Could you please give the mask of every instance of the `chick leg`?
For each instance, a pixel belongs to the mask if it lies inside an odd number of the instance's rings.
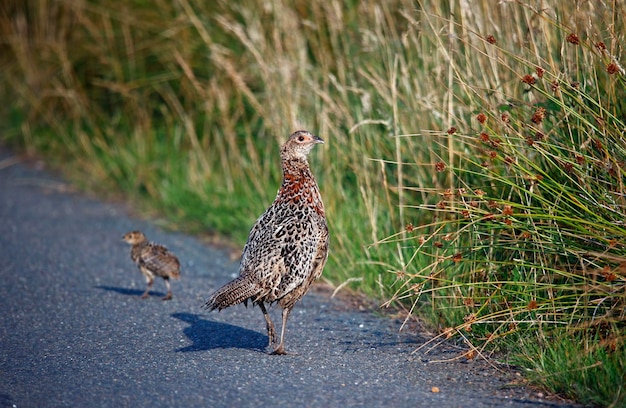
[[[173,298],[173,297],[169,280],[169,278],[165,277],[164,279],[167,289],[167,294],[162,299],[163,301],[170,300]]]
[[[145,291],[140,298],[145,299],[149,297],[149,292],[152,288],[154,281],[155,280],[151,277],[146,276],[147,286],[146,290]]]

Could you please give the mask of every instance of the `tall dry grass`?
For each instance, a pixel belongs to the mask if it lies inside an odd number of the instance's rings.
[[[428,317],[444,337],[454,334],[467,340],[475,352],[525,329],[592,325],[599,309],[613,320],[594,344],[609,339],[623,349],[622,285],[622,239],[624,83],[623,77],[624,9],[620,2],[491,1],[286,1],[204,2],[195,0],[118,2],[76,0],[4,1],[0,7],[0,60],[3,70],[0,93],[8,103],[0,107],[4,142],[43,154],[63,166],[76,182],[102,193],[123,191],[150,213],[164,214],[180,229],[226,233],[241,244],[249,226],[273,198],[280,179],[276,148],[293,129],[308,128],[328,142],[311,160],[327,206],[332,237],[331,260],[324,275],[335,284],[346,283]]]

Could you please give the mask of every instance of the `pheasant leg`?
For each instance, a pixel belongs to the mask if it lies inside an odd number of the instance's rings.
[[[268,313],[263,303],[262,302],[258,303],[258,304],[263,314],[266,321],[266,325],[269,341],[269,342],[268,346],[272,346],[276,341],[275,328],[273,322],[272,322]]]
[[[140,298],[145,299],[149,297],[149,292],[152,288],[154,280],[152,278],[146,277],[147,283],[147,287],[145,291]]]
[[[168,278],[164,278],[165,283],[167,288],[167,294],[162,299],[163,301],[170,300],[173,298],[173,297],[169,280]]]
[[[274,355],[283,355],[287,354],[284,347],[284,338],[286,327],[287,320],[289,316],[291,309],[289,308],[285,308],[282,312],[282,324],[281,331],[280,342],[276,349],[271,353]]]

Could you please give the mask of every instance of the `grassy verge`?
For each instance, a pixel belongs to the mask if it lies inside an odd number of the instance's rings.
[[[413,312],[428,316],[439,327],[441,337],[459,337],[469,345],[469,358],[501,346],[516,353],[516,361],[531,372],[535,380],[557,391],[586,403],[614,406],[624,405],[624,339],[626,290],[624,232],[626,149],[623,99],[626,94],[624,71],[614,53],[620,54],[624,27],[595,25],[577,32],[575,22],[592,12],[581,7],[571,15],[561,14],[550,8],[536,10],[528,5],[518,8],[515,21],[523,27],[522,31],[500,24],[487,31],[467,21],[461,25],[441,12],[422,15],[431,28],[448,34],[466,32],[444,51],[456,51],[447,61],[453,69],[457,114],[446,131],[432,136],[448,149],[436,162],[429,163],[435,177],[430,184],[419,178],[407,182],[404,189],[428,195],[426,201],[406,204],[421,211],[420,217],[403,231],[379,241],[406,247],[408,263],[398,265],[394,271],[402,284],[391,299],[409,301]],[[596,11],[607,21],[617,21],[625,10],[617,8],[606,8]],[[483,18],[501,21],[492,10],[484,9]],[[462,7],[454,14],[463,16]]]
[[[191,0],[118,2],[65,1],[5,2],[0,6],[1,96],[12,103],[0,107],[3,142],[47,156],[85,189],[125,194],[146,211],[164,214],[173,226],[196,232],[226,234],[239,245],[245,240],[249,227],[273,198],[280,179],[277,146],[296,128],[312,129],[328,142],[310,158],[328,208],[333,250],[324,277],[337,285],[347,282],[353,287],[427,318],[443,337],[462,337],[470,348],[468,357],[497,348],[510,351],[534,380],[578,400],[604,405],[623,404],[624,302],[624,185],[624,72],[619,62],[623,52],[625,11],[620,2],[500,2],[441,1],[286,1],[204,2]],[[610,382],[594,386],[588,379],[600,372]]]

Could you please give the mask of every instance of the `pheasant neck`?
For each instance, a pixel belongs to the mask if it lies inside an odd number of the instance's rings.
[[[287,160],[283,162],[283,181],[277,197],[278,202],[290,203],[295,205],[312,207],[322,218],[325,214],[320,192],[306,160]]]
[[[132,245],[131,250],[131,259],[135,260],[139,258],[141,254],[143,248],[147,246],[148,242],[147,241],[143,241],[143,242],[136,244]]]

